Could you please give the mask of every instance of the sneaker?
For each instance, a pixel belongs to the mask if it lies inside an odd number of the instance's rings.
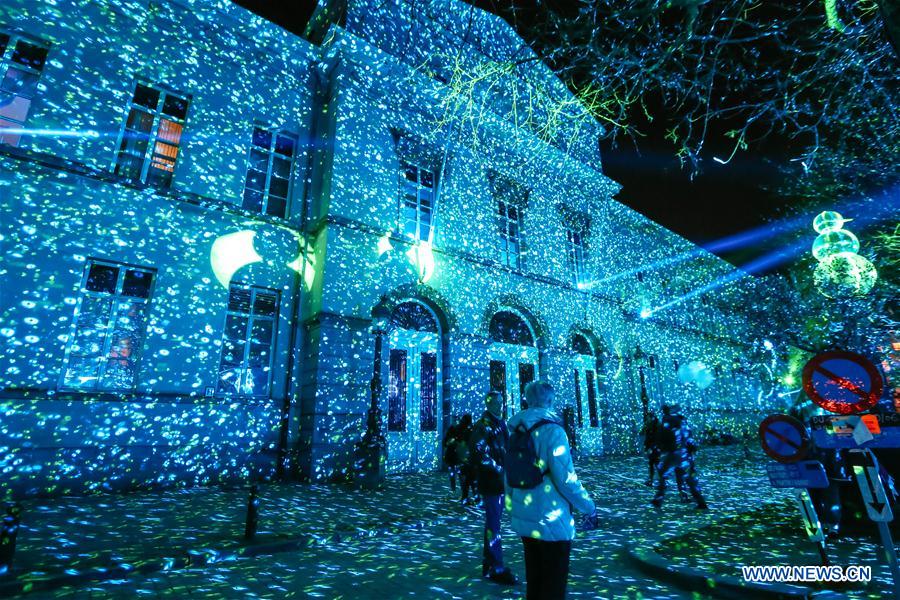
[[[654,508],[658,510],[662,508],[663,500],[660,498],[655,498],[651,500],[651,504]]]
[[[517,585],[518,581],[511,571],[504,567],[497,569],[491,569],[487,576],[490,581],[503,585]]]
[[[653,484],[652,480],[646,480],[644,483],[644,485],[648,487],[652,487],[653,485]]]
[[[696,507],[698,509],[696,510],[701,510],[706,511],[704,510],[709,510],[709,508],[706,502],[704,501],[698,503]]]

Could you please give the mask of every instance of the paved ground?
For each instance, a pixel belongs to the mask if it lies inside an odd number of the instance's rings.
[[[393,477],[384,492],[364,494],[337,486],[274,486],[263,490],[262,537],[270,539],[308,531],[323,536],[333,532],[367,528],[390,521],[431,521],[426,527],[377,536],[311,546],[302,550],[227,562],[196,570],[173,571],[26,596],[64,598],[274,598],[278,597],[363,598],[425,597],[434,598],[520,598],[525,588],[502,588],[480,580],[480,522],[478,514],[464,510],[450,500],[443,476],[433,476]],[[662,534],[678,535],[693,527],[708,525],[778,497],[766,483],[760,463],[733,459],[741,452],[718,448],[702,450],[698,462],[713,510],[702,514],[672,498],[661,514],[647,508],[652,491],[639,482],[646,475],[642,458],[612,458],[580,464],[580,475],[600,506],[607,508],[601,529],[577,538],[569,583],[572,598],[687,598],[692,596],[643,576],[625,557],[621,547],[628,541],[653,539]],[[96,563],[102,553],[128,560],[189,547],[209,547],[237,537],[242,529],[243,492],[203,491],[69,500],[61,504],[28,507],[45,518],[23,534],[18,564],[46,565],[42,571],[57,571],[73,559],[82,568]],[[508,531],[505,556],[513,571],[523,576],[520,542]]]

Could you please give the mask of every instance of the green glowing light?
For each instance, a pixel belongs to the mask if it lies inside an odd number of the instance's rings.
[[[234,274],[244,266],[257,262],[261,262],[262,258],[256,251],[253,244],[256,232],[248,229],[221,236],[213,242],[210,253],[210,264],[216,278],[223,287],[228,288]]]
[[[859,251],[860,247],[858,239],[852,232],[845,230],[831,230],[818,236],[813,243],[812,248],[812,252],[815,258],[820,261],[831,255],[839,253],[855,253]]]
[[[849,251],[828,256],[815,268],[814,277],[815,284],[821,293],[827,297],[834,298],[863,295],[868,293],[874,285],[877,279],[877,270],[867,258]]]
[[[413,265],[417,268],[420,283],[427,283],[433,276],[435,269],[435,264],[432,246],[430,242],[422,241],[410,248],[406,253]]]
[[[851,221],[853,219],[844,219],[841,214],[834,211],[824,211],[816,216],[814,220],[813,227],[817,233],[823,234],[839,230],[843,228],[844,223]]]

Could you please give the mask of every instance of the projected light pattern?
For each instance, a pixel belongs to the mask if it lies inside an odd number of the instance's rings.
[[[302,40],[228,2],[156,2],[149,7],[124,0],[57,4],[12,0],[0,4],[0,23],[12,23],[35,39],[52,40],[29,113],[17,148],[0,144],[0,243],[2,250],[0,453],[4,494],[57,493],[268,477],[283,463],[289,471],[321,481],[349,477],[355,445],[365,428],[374,356],[371,309],[383,301],[391,312],[411,304],[431,317],[428,331],[396,319],[384,337],[381,408],[390,470],[430,470],[440,466],[442,429],[454,414],[481,413],[480,398],[490,386],[503,390],[513,411],[525,383],[538,377],[554,383],[562,408],[582,397],[597,413],[576,435],[603,452],[623,454],[638,450],[642,380],[653,411],[663,402],[679,403],[699,432],[744,434],[775,407],[760,402],[756,342],[775,324],[745,320],[741,311],[754,286],[741,272],[611,199],[619,187],[603,175],[595,142],[599,127],[538,62],[514,83],[524,95],[508,98],[463,76],[528,50],[502,21],[452,0],[439,0],[418,20],[399,2],[350,1],[345,27],[319,22],[321,45]],[[531,84],[565,101],[566,111],[553,114],[553,135],[532,130],[541,115],[517,113]],[[514,315],[531,334],[529,344],[496,338],[489,327],[498,315]],[[697,362],[714,378],[704,387],[679,380],[679,367]],[[92,289],[91,265],[102,265],[122,274],[106,289]],[[125,282],[128,273],[146,273],[152,282],[135,301]],[[507,217],[515,212],[515,236],[497,226],[502,202]],[[590,353],[571,354],[575,336],[587,340]]]

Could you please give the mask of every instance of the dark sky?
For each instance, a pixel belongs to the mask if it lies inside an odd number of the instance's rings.
[[[723,166],[709,159],[703,161],[701,173],[691,178],[674,156],[674,149],[665,139],[665,119],[659,119],[659,126],[649,128],[649,136],[641,140],[639,151],[627,142],[620,142],[615,148],[606,143],[601,147],[606,174],[622,185],[618,200],[694,242],[702,245],[764,225],[778,214],[784,201],[764,189],[763,184],[773,183],[779,175],[771,162],[745,153]],[[237,3],[299,35],[302,33],[314,6],[313,1],[233,0]],[[772,250],[781,240],[771,240],[737,250],[715,252],[740,268],[761,254]],[[494,0],[476,0],[477,4],[490,9]]]

